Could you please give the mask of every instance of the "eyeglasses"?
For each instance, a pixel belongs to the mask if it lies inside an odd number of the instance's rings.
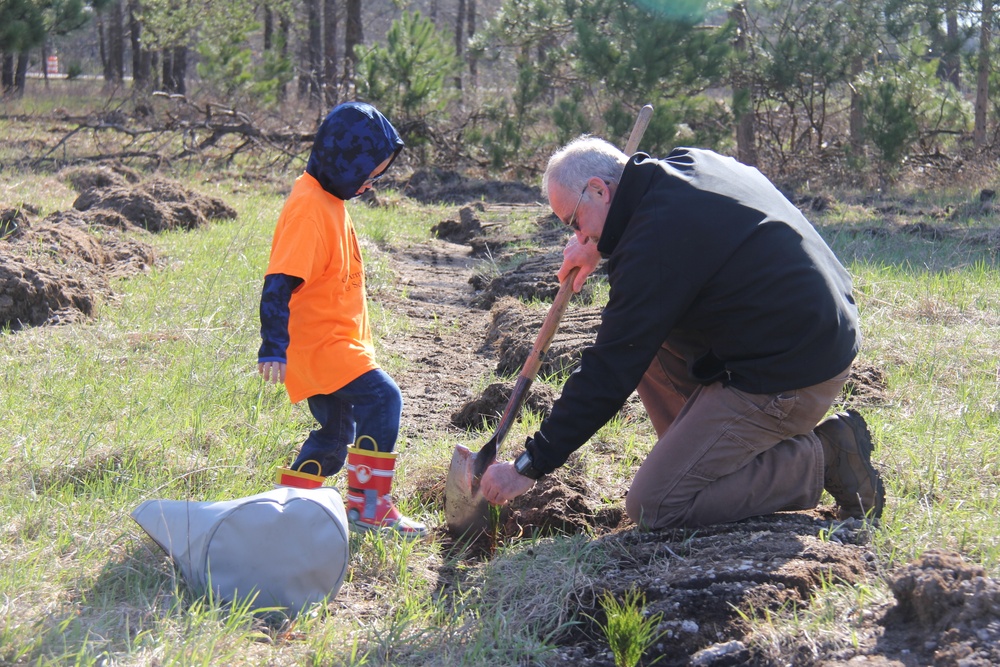
[[[378,174],[367,179],[362,183],[361,187],[369,186],[372,185],[381,178],[386,173],[386,169]]]
[[[564,224],[575,231],[580,231],[580,229],[577,218],[577,214],[579,207],[582,202],[583,195],[586,193],[587,185],[585,185],[571,214]]]

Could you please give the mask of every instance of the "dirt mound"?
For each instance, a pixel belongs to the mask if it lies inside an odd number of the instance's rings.
[[[524,301],[551,301],[560,287],[556,275],[563,262],[562,251],[567,239],[566,230],[554,216],[546,216],[538,221],[537,229],[530,237],[531,244],[527,249],[514,239],[499,237],[495,234],[486,234],[468,240],[474,256],[490,258],[493,265],[507,267],[495,273],[478,273],[471,276],[470,283],[477,292],[473,305],[489,310],[500,297],[512,296]],[[573,298],[578,302],[591,303],[594,297],[593,281],[588,281]],[[602,275],[606,269],[601,264],[593,275]]]
[[[862,406],[866,405],[871,406],[884,405],[888,400],[887,374],[884,370],[859,358],[852,366],[848,380],[843,389],[843,392],[851,404]]]
[[[529,308],[514,297],[502,297],[491,310],[492,319],[482,350],[494,349],[498,359],[495,371],[498,376],[511,376],[519,373],[532,349],[547,312]],[[562,319],[548,351],[544,357],[538,374],[543,377],[571,372],[578,365],[583,350],[593,343],[600,321],[600,309],[594,307],[569,309]]]
[[[646,654],[644,664],[679,665],[737,665],[818,664],[808,645],[778,656],[760,655],[751,642],[748,618],[809,605],[815,592],[831,580],[860,586],[875,574],[871,554],[862,544],[868,535],[859,525],[834,524],[821,512],[780,513],[692,531],[640,532],[625,519],[617,530],[594,540],[608,559],[594,578],[581,577],[580,586],[572,600],[579,623],[557,640],[560,647],[550,665],[614,666],[602,628],[605,617],[600,601],[607,593],[620,600],[629,590],[643,591],[646,614],[663,618],[656,629],[664,634]],[[546,558],[544,543],[534,550],[538,561]]]
[[[544,201],[539,189],[520,182],[506,181],[488,181],[466,177],[455,171],[433,168],[414,172],[407,181],[390,181],[388,184],[399,189],[407,196],[423,203],[464,203],[479,201],[511,203],[530,203]]]
[[[91,290],[82,282],[66,272],[53,267],[30,263],[10,251],[6,244],[0,243],[0,328],[20,329],[24,326],[36,326],[78,320],[70,311],[75,311],[88,317],[93,313],[94,301]]]
[[[16,233],[0,243],[0,326],[9,326],[14,329],[45,324],[61,324],[83,320],[91,315],[98,296],[111,294],[109,278],[129,275],[146,270],[155,263],[155,253],[149,244],[126,235],[114,227],[108,227],[95,234],[95,226],[104,225],[105,216],[69,211],[53,213],[38,223],[25,222]]]
[[[498,532],[503,539],[513,539],[558,534],[592,533],[596,529],[608,530],[617,527],[625,517],[621,505],[602,505],[600,495],[594,493],[593,485],[577,474],[560,471],[544,477],[528,492],[516,498],[508,505],[501,509]]]
[[[53,213],[40,222],[33,222],[29,214],[36,210],[27,205],[11,208],[0,208],[0,326],[13,328],[80,321],[91,316],[97,298],[111,294],[110,279],[147,270],[155,261],[155,254],[151,245],[140,239],[145,230],[188,229],[203,225],[210,219],[235,218],[236,211],[220,200],[196,193],[172,181],[156,178],[140,184],[136,173],[118,164],[65,170],[61,175],[81,192],[72,210]]]
[[[61,171],[58,176],[69,183],[71,187],[79,193],[93,188],[124,187],[130,184],[138,183],[141,179],[137,172],[119,163],[111,163],[94,166],[70,167]]]
[[[72,206],[79,211],[102,209],[119,213],[133,225],[155,232],[176,229],[191,229],[205,225],[211,219],[232,219],[236,217],[236,211],[219,199],[196,193],[172,181],[159,178],[135,185],[112,185],[92,188],[82,192]]]
[[[925,654],[927,659],[923,664],[981,667],[1000,664],[1000,583],[986,576],[983,567],[968,563],[957,553],[934,549],[926,552],[914,562],[900,569],[890,580],[890,587],[898,603],[884,618],[887,634]]]
[[[472,206],[464,206],[459,211],[459,220],[447,219],[432,227],[431,232],[435,237],[455,243],[465,243],[482,233],[482,225]],[[478,209],[482,210],[481,204]]]
[[[505,383],[493,383],[487,387],[480,396],[468,402],[457,412],[452,415],[451,424],[466,430],[482,430],[495,427],[505,411],[512,392],[512,386]],[[524,402],[522,409],[532,411],[546,417],[558,393],[548,385],[533,383]]]

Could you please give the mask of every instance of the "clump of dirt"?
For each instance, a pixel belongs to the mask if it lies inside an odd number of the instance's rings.
[[[0,240],[11,240],[23,234],[27,228],[29,223],[27,214],[29,211],[23,206],[20,207],[0,209]]]
[[[599,497],[582,477],[571,472],[558,471],[540,479],[533,488],[515,499],[501,509],[497,537],[505,540],[556,534],[570,534],[589,533],[597,529],[607,530],[618,526],[622,521],[624,514],[621,504],[602,505]]]
[[[141,178],[138,172],[119,163],[109,163],[95,166],[69,167],[61,171],[58,175],[64,180],[68,182],[73,189],[80,193],[93,188],[123,187],[140,182]]]
[[[455,171],[436,168],[415,171],[406,181],[389,181],[407,196],[423,203],[455,203],[464,204],[471,201],[503,202],[508,203],[532,203],[542,201],[542,195],[539,189],[520,182],[483,180],[474,178],[469,178]]]
[[[857,359],[851,369],[849,377],[843,389],[843,393],[851,404],[872,406],[883,405],[888,402],[888,388],[886,371],[862,359]]]
[[[0,270],[0,325],[14,329],[45,324],[62,324],[79,321],[91,315],[98,296],[111,295],[109,278],[129,275],[146,270],[155,263],[155,253],[150,245],[113,227],[101,227],[104,217],[71,211],[53,213],[38,223],[24,224],[17,233],[0,242],[0,257],[4,257]]]
[[[81,193],[72,206],[79,211],[101,209],[117,212],[134,225],[155,232],[176,229],[192,229],[205,225],[211,219],[235,219],[236,211],[220,199],[196,193],[175,182],[160,178],[156,178],[146,182],[133,185],[113,185],[88,189]]]
[[[559,288],[559,284],[555,276],[562,262],[562,255],[560,250],[551,250],[547,252],[527,258],[509,270],[493,277],[473,276],[470,282],[475,290],[480,290],[473,304],[482,309],[489,309],[501,296],[513,296],[525,301],[552,300]]]
[[[36,326],[74,321],[78,319],[66,311],[75,311],[89,318],[95,305],[93,295],[84,282],[75,278],[70,274],[53,267],[31,263],[11,251],[0,242],[0,328],[19,329],[24,326]]]
[[[911,642],[916,652],[924,654],[927,660],[924,664],[982,667],[1000,664],[1000,583],[986,576],[984,568],[966,562],[959,553],[933,549],[927,551],[916,561],[903,567],[890,578],[890,586],[898,604],[882,619],[888,634],[901,635],[900,639]]]
[[[495,349],[498,360],[495,371],[498,376],[509,376],[518,374],[530,354],[546,313],[530,308],[518,299],[510,296],[504,296],[497,301],[491,311],[492,320],[482,350]],[[570,372],[578,366],[583,349],[592,344],[600,324],[600,311],[595,305],[584,308],[575,308],[566,312],[539,369],[539,375],[544,376],[558,375]]]
[[[434,236],[454,243],[466,243],[474,237],[482,233],[482,223],[475,214],[473,206],[464,206],[459,211],[459,220],[447,219],[432,227],[431,231]]]
[[[481,430],[495,427],[506,409],[512,393],[512,387],[505,383],[493,383],[488,386],[481,395],[468,402],[457,412],[452,415],[451,424],[466,430]],[[556,397],[556,391],[547,385],[533,382],[522,408],[542,415],[547,416]]]
[[[556,275],[563,262],[562,251],[567,239],[566,230],[555,216],[549,215],[539,219],[536,230],[530,237],[532,244],[528,249],[515,243],[513,239],[484,230],[484,234],[468,241],[472,248],[474,256],[489,257],[493,265],[506,267],[501,271],[474,274],[470,279],[470,284],[477,293],[473,302],[476,307],[490,309],[498,299],[504,296],[513,296],[524,301],[551,301],[560,287]],[[589,280],[573,298],[586,303],[593,302],[593,282]],[[592,275],[602,275],[606,270],[602,264]]]
[[[729,666],[738,665],[819,664],[809,645],[779,656],[762,655],[751,640],[748,618],[810,605],[814,592],[831,580],[851,585],[862,585],[876,573],[871,553],[860,543],[868,533],[854,526],[836,525],[822,512],[779,513],[695,530],[639,532],[625,519],[617,529],[594,540],[608,558],[598,575],[582,583],[577,595],[572,598],[579,623],[557,640],[560,646],[551,665],[614,666],[603,631],[607,619],[600,600],[609,595],[619,600],[634,589],[643,593],[646,617],[661,616],[658,641],[646,652],[644,664]]]

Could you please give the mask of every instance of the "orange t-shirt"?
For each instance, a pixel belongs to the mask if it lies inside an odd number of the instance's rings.
[[[285,384],[292,402],[298,402],[313,395],[333,393],[371,369],[377,368],[369,325],[362,258],[354,226],[342,200],[325,191],[311,175],[304,173],[296,181],[279,217],[273,238],[270,259],[266,274],[284,274],[301,278],[305,281],[293,292],[290,300],[289,341]]]

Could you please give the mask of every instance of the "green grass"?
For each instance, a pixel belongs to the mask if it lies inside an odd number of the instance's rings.
[[[239,218],[194,232],[173,232],[152,239],[163,262],[149,274],[115,282],[116,297],[103,302],[91,324],[25,330],[0,336],[0,600],[0,664],[75,665],[302,664],[522,664],[543,659],[551,647],[547,640],[571,625],[574,588],[595,577],[608,556],[587,535],[501,545],[492,561],[476,566],[454,564],[436,543],[353,538],[350,574],[330,614],[301,617],[292,627],[270,627],[244,608],[230,609],[194,596],[127,515],[146,498],[228,499],[267,490],[276,467],[287,462],[313,421],[305,408],[290,405],[282,389],[261,384],[255,370],[259,289],[282,196],[245,192],[225,198],[238,208]],[[997,507],[1000,448],[1000,290],[995,253],[989,246],[862,233],[878,216],[833,212],[816,222],[855,277],[865,342],[860,360],[886,372],[885,402],[863,408],[878,444],[889,496],[883,528],[875,534],[874,548],[885,569],[933,546],[955,548],[1000,575],[1000,512]],[[372,289],[372,325],[380,336],[406,335],[408,323],[379,304],[378,294],[398,288],[385,251],[427,238],[429,227],[455,212],[444,207],[423,207],[391,196],[388,208],[352,208],[361,236]],[[604,427],[573,463],[596,477],[626,479],[651,443],[652,430],[644,420],[616,420]],[[782,630],[820,634],[848,610],[886,596],[885,590],[848,589],[830,584],[810,610],[780,619]],[[410,439],[399,485],[442,475],[455,441]],[[0,188],[3,200],[42,202],[49,211],[71,206],[74,194],[52,177],[14,177]],[[401,500],[404,510],[436,523],[444,519],[419,491]],[[539,416],[528,414],[507,437],[513,443],[534,430]],[[446,587],[439,572],[454,568],[459,587]],[[762,635],[777,620],[756,620]],[[469,378],[470,385],[484,387],[493,378]],[[391,364],[405,362],[380,350]]]
[[[875,454],[885,467],[889,497],[884,532],[885,548],[905,559],[934,544],[967,552],[995,573],[1000,569],[1000,516],[997,512],[998,457],[1000,453],[1000,366],[1000,338],[995,334],[1000,320],[1000,295],[996,256],[988,246],[965,244],[957,240],[929,241],[902,234],[881,238],[851,234],[832,228],[832,245],[854,276],[864,335],[861,359],[885,370],[887,403],[864,410],[880,449]]]

